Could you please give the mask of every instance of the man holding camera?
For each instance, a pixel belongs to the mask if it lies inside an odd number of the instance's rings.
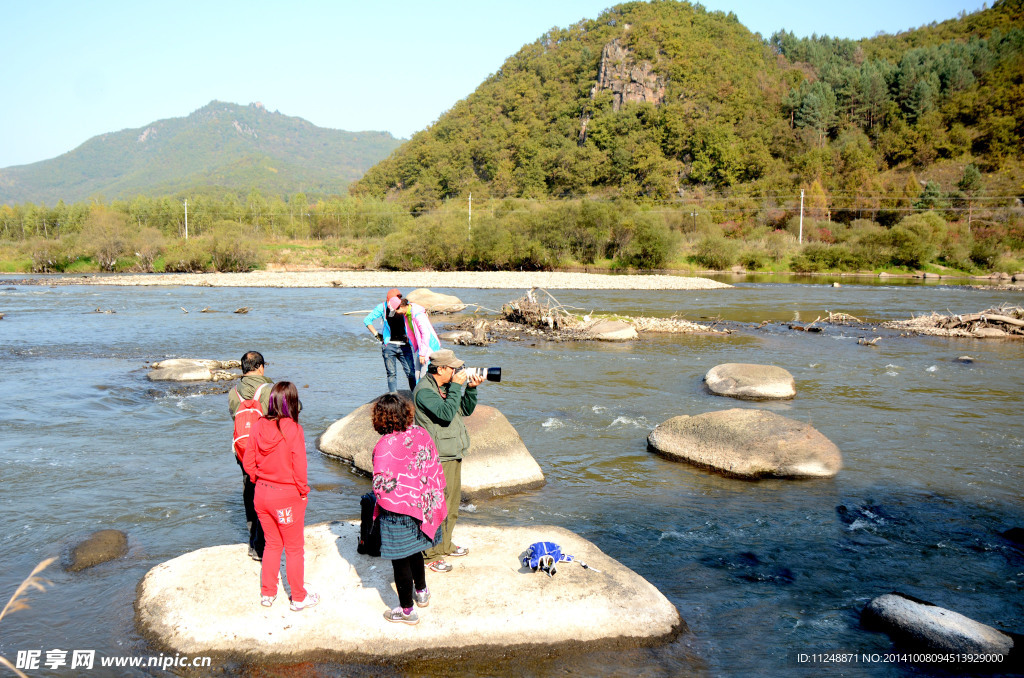
[[[436,572],[450,572],[453,566],[444,560],[445,556],[460,557],[468,554],[468,549],[452,544],[452,536],[461,500],[461,463],[470,446],[469,436],[463,418],[472,414],[477,404],[477,387],[485,378],[478,375],[470,378],[463,369],[464,364],[451,350],[443,349],[430,354],[426,377],[420,380],[413,392],[415,407],[415,423],[426,429],[434,441],[437,448],[446,483],[445,493],[448,515],[442,526],[442,539],[437,545],[424,552],[424,559],[430,569]]]

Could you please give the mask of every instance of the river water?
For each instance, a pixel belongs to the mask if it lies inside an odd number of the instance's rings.
[[[367,666],[329,662],[274,667],[227,663],[193,675],[677,675],[928,675],[930,671],[902,664],[864,663],[812,667],[798,662],[799,653],[880,653],[892,648],[889,637],[859,628],[859,611],[871,598],[897,589],[1008,631],[1024,631],[1024,554],[1000,533],[1024,525],[1024,404],[1024,343],[885,335],[876,348],[857,345],[861,330],[834,327],[819,335],[791,331],[780,323],[842,312],[875,322],[933,311],[967,313],[1021,300],[1019,294],[951,286],[755,283],[722,290],[682,292],[554,291],[561,303],[599,312],[719,319],[737,332],[728,336],[649,336],[629,345],[524,341],[458,349],[469,365],[504,367],[504,382],[481,386],[480,401],[505,413],[547,475],[546,487],[516,496],[474,502],[459,520],[500,525],[553,524],[573,530],[654,584],[676,605],[690,630],[664,647],[568,656],[465,658],[456,663]],[[0,288],[0,386],[5,394],[0,429],[0,591],[4,600],[35,565],[98,529],[117,528],[130,536],[128,556],[73,575],[55,565],[45,572],[54,585],[0,622],[0,654],[12,660],[22,650],[96,650],[98,656],[157,654],[133,628],[136,585],[151,567],[191,550],[244,540],[238,471],[228,454],[227,384],[188,386],[150,383],[145,363],[169,357],[237,358],[250,347],[265,353],[270,377],[295,381],[300,387],[312,486],[307,523],[355,517],[369,481],[315,451],[315,439],[328,425],[385,390],[379,350],[353,311],[372,308],[384,290],[7,285]],[[665,419],[733,407],[758,407],[810,423],[841,448],[845,467],[834,480],[742,482],[664,459],[646,450],[647,433]],[[796,377],[798,396],[787,403],[750,403],[712,396],[701,385],[707,369],[730,361],[784,366]],[[523,290],[439,290],[491,309],[522,295]],[[41,675],[74,675],[61,667]]]

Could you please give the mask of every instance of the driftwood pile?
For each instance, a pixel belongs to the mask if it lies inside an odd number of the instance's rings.
[[[501,312],[501,318],[508,322],[542,330],[561,330],[570,331],[578,327],[581,323],[580,319],[545,290],[533,288],[522,297],[503,305]],[[541,292],[547,296],[542,298]]]
[[[594,315],[592,311],[564,305],[548,292],[540,288],[533,288],[525,293],[523,297],[503,304],[497,320],[489,321],[473,318],[448,326],[448,330],[465,331],[472,334],[455,340],[458,344],[484,345],[499,337],[513,341],[522,340],[525,336],[557,341],[581,341],[594,339],[593,327],[602,320],[617,320],[631,325],[637,332],[700,333],[729,334],[731,330],[695,323],[675,316],[667,318],[636,317],[617,315],[604,317]]]
[[[793,323],[787,323],[786,326],[791,330],[815,333],[819,333],[823,331],[823,327],[819,326],[819,323],[834,325],[849,326],[858,326],[867,324],[864,321],[849,314],[828,312],[828,316],[823,318],[819,316],[813,321],[805,325],[801,325]],[[756,329],[761,329],[772,322],[766,320],[758,325]]]
[[[986,338],[1019,337],[1024,336],[1024,308],[1017,306],[1005,306],[997,308],[991,308],[981,312],[961,315],[954,314],[946,315],[935,313],[914,317],[908,320],[892,321],[882,324],[887,328],[901,330],[910,333],[936,336]]]
[[[634,326],[638,332],[684,333],[709,333],[732,334],[732,329],[717,329],[718,320],[710,325],[706,325],[686,320],[677,316],[672,316],[668,318],[618,316],[616,317]]]
[[[860,325],[864,324],[864,321],[846,313],[837,313],[829,312],[827,317],[820,320],[823,322],[834,325],[842,325],[846,326],[853,325]]]

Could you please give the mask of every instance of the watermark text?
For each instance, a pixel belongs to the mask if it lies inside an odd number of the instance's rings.
[[[56,648],[49,650],[18,650],[15,667],[20,670],[37,670],[44,668],[52,670],[64,669],[90,670],[96,667],[149,668],[158,668],[165,671],[171,668],[207,668],[211,666],[211,658],[207,656],[168,655],[162,653],[157,656],[97,656],[96,650],[64,650]]]

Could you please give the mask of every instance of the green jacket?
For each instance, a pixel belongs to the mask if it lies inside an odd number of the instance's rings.
[[[274,382],[268,377],[255,374],[242,376],[239,384],[229,391],[229,410],[233,419],[241,400],[252,398],[260,384],[267,384],[260,393],[260,401],[264,415],[267,413],[271,388]]]
[[[426,429],[431,436],[438,450],[440,461],[461,460],[468,451],[470,446],[469,435],[462,417],[472,415],[477,403],[477,388],[466,388],[464,392],[462,384],[450,383],[445,386],[447,398],[442,398],[433,374],[428,374],[416,386],[413,392],[413,398],[415,405],[415,423]]]

